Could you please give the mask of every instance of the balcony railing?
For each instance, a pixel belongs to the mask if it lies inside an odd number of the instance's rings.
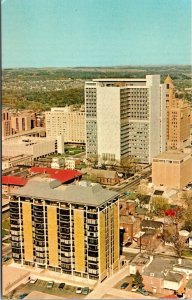
[[[10,213],[10,219],[14,219],[18,220],[19,218],[19,213],[15,214],[16,213],[12,214],[14,213]]]

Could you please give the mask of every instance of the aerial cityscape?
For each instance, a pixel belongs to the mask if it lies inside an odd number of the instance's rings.
[[[2,174],[1,178],[2,194],[1,228],[2,238],[2,268],[1,299],[192,299],[192,121],[191,0],[96,0],[51,0],[14,1],[2,0],[1,4],[2,12],[2,117],[1,123],[2,143]]]

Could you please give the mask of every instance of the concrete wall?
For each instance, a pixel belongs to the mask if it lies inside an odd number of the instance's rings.
[[[160,93],[160,77],[159,75],[155,75],[151,76],[152,75],[148,75],[146,76],[147,82],[146,84],[149,89],[149,162],[151,162],[152,158],[160,153],[161,146],[160,145],[160,136],[161,132],[160,123],[160,118],[161,112],[160,108],[161,104]]]
[[[177,282],[176,282],[164,280],[164,288],[166,289],[170,289],[176,291],[179,289],[182,283],[182,279],[179,283]]]
[[[115,154],[115,160],[121,160],[120,137],[120,87],[97,87],[97,122],[98,144],[98,155],[102,157],[102,153]]]

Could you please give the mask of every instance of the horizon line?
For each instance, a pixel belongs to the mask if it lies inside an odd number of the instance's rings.
[[[97,66],[91,65],[93,66],[89,65],[90,66],[83,65],[77,66],[79,65],[73,66],[40,66],[36,67],[32,66],[14,67],[2,67],[2,70],[11,69],[41,69],[62,68],[118,68],[135,67],[155,67],[172,66],[191,66],[192,68],[192,64],[131,64],[129,65],[110,65],[112,66],[98,65]]]

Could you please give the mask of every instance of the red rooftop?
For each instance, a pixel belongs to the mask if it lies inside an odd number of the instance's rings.
[[[51,175],[48,177],[59,181],[62,183],[67,183],[76,179],[77,179],[81,178],[82,174],[82,173],[76,170],[72,170],[56,169],[49,168],[43,167],[31,167],[30,172],[33,173],[46,174]]]
[[[27,183],[28,179],[26,178],[24,178],[16,176],[2,176],[2,185],[8,185],[23,186]]]

